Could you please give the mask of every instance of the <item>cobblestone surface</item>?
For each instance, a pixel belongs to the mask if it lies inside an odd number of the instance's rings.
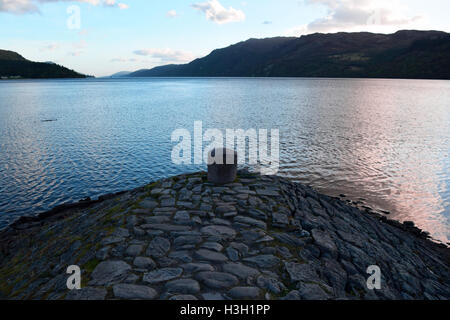
[[[280,299],[287,300],[310,299],[450,299],[449,249],[427,240],[425,234],[409,223],[403,225],[380,216],[363,212],[338,199],[319,194],[310,188],[278,177],[268,177],[240,172],[235,183],[219,186],[207,184],[205,173],[178,176],[148,185],[93,204],[84,208],[75,207],[41,220],[30,220],[11,226],[0,234],[0,298],[13,299],[163,299],[207,300],[232,299]],[[69,265],[79,265],[82,271],[82,290],[68,291],[66,270]],[[369,290],[366,284],[367,268],[372,265],[380,266],[382,277],[380,290]]]

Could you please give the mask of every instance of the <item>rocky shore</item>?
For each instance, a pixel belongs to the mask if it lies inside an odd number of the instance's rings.
[[[241,172],[234,183],[222,186],[206,183],[206,173],[183,175],[156,182],[134,190],[104,197],[96,201],[87,200],[76,204],[59,207],[37,218],[23,218],[0,233],[0,299],[182,299],[187,300],[260,299],[308,300],[339,299],[450,299],[450,250],[427,239],[427,235],[409,223],[402,224],[360,210],[339,199],[320,194],[308,187],[276,176],[270,177]],[[81,269],[82,290],[68,290],[66,284],[69,275],[65,272],[70,265],[78,265]],[[381,289],[370,290],[367,286],[367,267],[377,265],[381,272]]]

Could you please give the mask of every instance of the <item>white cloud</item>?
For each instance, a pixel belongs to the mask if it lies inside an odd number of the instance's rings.
[[[245,20],[245,14],[242,10],[238,10],[231,7],[227,9],[217,0],[209,0],[209,1],[198,3],[193,4],[192,7],[204,13],[205,13],[207,19],[212,21],[218,24],[223,24],[233,22],[237,22]]]
[[[119,9],[124,10],[129,8],[129,5],[122,3],[118,3],[117,6]]]
[[[71,56],[77,57],[80,56],[85,53],[85,48],[86,50],[88,46],[86,41],[85,40],[81,40],[79,41],[71,43],[72,49],[67,53]]]
[[[39,12],[39,5],[43,3],[64,2],[74,2],[87,3],[96,6],[102,4],[107,7],[116,7],[120,9],[127,9],[129,6],[123,3],[118,3],[114,0],[0,0],[0,12],[5,12],[9,13],[18,14],[34,13]]]
[[[22,14],[26,13],[37,12],[39,11],[37,6],[29,0],[0,0],[0,12],[8,12],[16,14]]]
[[[84,52],[81,50],[74,50],[76,51],[72,51],[67,54],[69,55],[75,57],[81,56]]]
[[[118,62],[122,63],[133,62],[137,62],[138,60],[134,58],[114,58],[109,61],[114,62]]]
[[[103,3],[104,6],[109,7],[116,7],[122,10],[130,8],[129,7],[127,4],[121,3],[116,2],[116,0],[104,0]],[[89,1],[99,1],[97,0],[86,0]]]
[[[109,7],[114,7],[116,5],[116,1],[114,0],[104,0],[103,5]]]
[[[286,32],[290,35],[299,35],[317,32],[328,32],[349,31],[347,32],[358,31],[389,32],[407,27],[411,27],[416,23],[420,21],[422,17],[408,15],[408,7],[404,6],[397,0],[306,0],[305,3],[311,5],[315,4],[327,7],[327,16],[315,20],[310,23],[292,28]]]
[[[171,10],[167,12],[166,16],[170,18],[174,18],[178,16],[177,12],[175,10]]]
[[[46,45],[40,49],[42,50],[40,51],[54,51],[59,49],[60,48],[60,44],[58,43],[52,43],[50,44]]]
[[[72,46],[77,49],[82,49],[87,48],[87,44],[85,40],[81,40],[77,42],[74,42],[72,45]]]
[[[87,36],[89,34],[89,30],[85,29],[80,30],[78,33],[80,36]]]
[[[183,51],[178,50],[166,49],[150,48],[152,49],[147,49],[135,50],[133,53],[137,55],[150,57],[157,60],[162,63],[184,63],[192,61],[195,57],[191,53]]]

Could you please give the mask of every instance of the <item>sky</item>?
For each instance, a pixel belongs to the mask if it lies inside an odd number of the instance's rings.
[[[106,76],[121,71],[133,71],[173,63],[185,63],[207,55],[213,50],[252,38],[262,38],[280,36],[298,36],[318,32],[327,33],[344,31],[348,32],[365,31],[387,33],[408,29],[449,31],[450,0],[245,0],[44,0],[0,0],[0,49],[12,50],[33,61],[51,61],[83,73],[96,76]]]

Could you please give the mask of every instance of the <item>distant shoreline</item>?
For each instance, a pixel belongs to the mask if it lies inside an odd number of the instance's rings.
[[[111,77],[113,79],[152,79],[211,79],[334,79],[338,80],[340,79],[347,80],[351,79],[358,80],[420,80],[418,81],[425,80],[450,81],[450,78],[419,78],[385,77],[325,77],[327,76],[321,77],[317,76],[305,77],[273,76],[266,76],[268,77],[260,76],[255,77],[245,76],[129,76],[124,77]],[[109,77],[96,77],[96,79],[109,78]]]
[[[216,76],[207,76],[203,77],[197,76],[157,76],[135,77],[120,77],[98,76],[100,77],[92,76],[85,76],[87,77],[64,78],[16,78],[0,79],[0,81],[34,80],[116,80],[139,79],[247,79],[251,80],[254,79],[281,80],[285,79],[290,80],[297,80],[295,79],[304,80],[405,80],[412,81],[410,80],[423,81],[450,81],[450,79],[428,78],[382,78],[370,77],[366,78],[356,77],[281,77],[250,77],[242,76],[244,77]]]
[[[15,80],[13,81],[20,80],[64,80],[69,79],[67,80],[80,79],[85,79],[96,78],[93,76],[75,77],[65,77],[47,78],[26,78],[22,77],[18,76],[20,77],[0,77],[0,81],[8,81]]]
[[[377,34],[366,32],[342,33],[325,34],[319,33],[304,35],[298,38],[294,37],[278,37],[262,39],[251,39],[234,44],[225,48],[213,50],[209,55],[194,60],[185,64],[170,64],[147,69],[142,69],[129,73],[132,77],[155,76],[171,77],[176,76],[220,76],[317,77],[367,78],[416,79],[427,79],[450,80],[450,57],[448,53],[450,44],[450,34],[438,31],[402,30],[392,34]]]

